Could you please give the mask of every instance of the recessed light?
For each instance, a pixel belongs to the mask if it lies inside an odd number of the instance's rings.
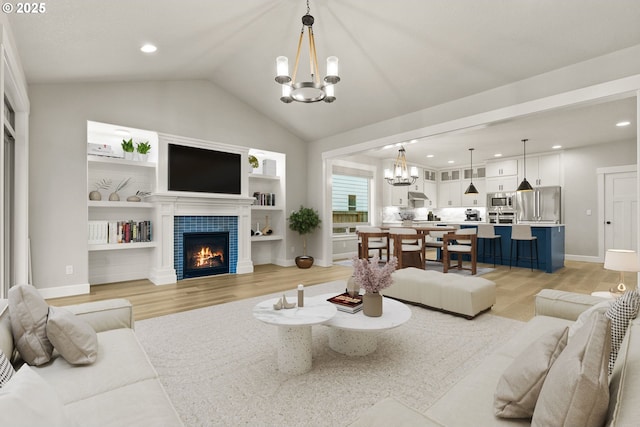
[[[562,145],[554,145],[550,148],[554,149],[558,149],[562,148]]]
[[[454,160],[450,160],[446,163],[453,164],[454,162]]]
[[[157,51],[157,47],[155,45],[147,43],[148,44],[144,44],[140,49],[143,53],[153,53]]]
[[[419,141],[415,139],[412,140],[408,143],[412,144],[416,143]]]
[[[432,158],[435,156],[433,154],[429,154],[425,156],[428,158]]]
[[[495,156],[493,157],[502,157],[502,153],[497,153],[493,155]]]
[[[394,147],[394,145],[392,144],[387,145],[383,146],[383,149],[389,149]]]
[[[630,125],[630,121],[621,121],[617,123],[616,124],[617,127],[622,127]]]

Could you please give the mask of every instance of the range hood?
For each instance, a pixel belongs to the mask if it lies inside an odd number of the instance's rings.
[[[408,199],[411,200],[418,200],[422,201],[429,200],[429,199],[424,193],[420,192],[415,192],[409,191],[408,194]]]

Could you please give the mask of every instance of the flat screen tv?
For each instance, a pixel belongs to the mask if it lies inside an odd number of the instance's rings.
[[[233,194],[241,194],[241,154],[224,152],[174,144],[168,144],[168,191],[175,191]]]

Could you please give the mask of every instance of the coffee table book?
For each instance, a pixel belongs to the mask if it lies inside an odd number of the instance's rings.
[[[338,310],[349,313],[355,313],[361,310],[363,306],[362,296],[352,297],[346,292],[327,299],[331,303],[335,304]]]

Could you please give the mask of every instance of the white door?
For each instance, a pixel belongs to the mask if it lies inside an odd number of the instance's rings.
[[[623,172],[619,173],[605,174],[605,251],[608,249],[624,249],[637,250],[637,183],[636,172]]]

